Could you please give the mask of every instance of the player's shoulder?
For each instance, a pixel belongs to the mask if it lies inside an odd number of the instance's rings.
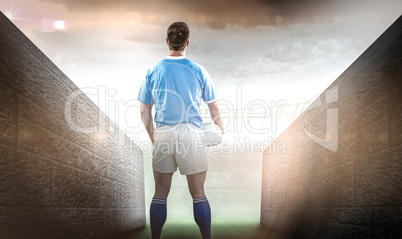
[[[163,60],[164,59],[160,60],[152,65],[150,68],[148,68],[147,74],[150,75],[159,70],[163,67],[164,63]]]
[[[197,72],[204,74],[208,73],[207,72],[207,71],[203,65],[202,67],[202,65],[191,60],[188,60],[191,65],[192,65],[194,70]]]

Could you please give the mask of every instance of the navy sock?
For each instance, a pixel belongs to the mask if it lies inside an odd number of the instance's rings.
[[[166,198],[156,197],[154,196],[152,200],[152,201],[150,209],[150,222],[152,237],[152,239],[159,239],[161,235],[162,228],[166,220],[167,216],[167,200]]]
[[[209,203],[206,197],[204,195],[204,197],[193,199],[193,206],[194,218],[200,229],[201,233],[203,239],[210,239],[211,237],[211,211]]]

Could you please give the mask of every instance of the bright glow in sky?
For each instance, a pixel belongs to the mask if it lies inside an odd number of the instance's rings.
[[[62,20],[56,20],[54,23],[56,29],[59,30],[64,30],[66,27],[66,22]]]
[[[229,1],[225,0],[189,1],[162,0],[158,1],[143,1],[121,0],[111,1],[59,0],[0,0],[0,8],[78,87],[95,89],[107,99],[107,103],[98,102],[99,95],[87,95],[138,143],[149,141],[140,120],[137,98],[139,87],[146,74],[147,69],[167,55],[165,40],[166,29],[170,23],[179,20],[187,22],[191,30],[190,43],[186,56],[205,67],[213,78],[221,101],[232,104],[234,109],[243,108],[252,102],[261,101],[272,107],[283,101],[287,104],[305,103],[321,93],[383,32],[401,15],[402,1],[398,0],[377,1],[373,0],[295,1]],[[243,140],[250,138],[255,141],[266,142],[283,130],[295,118],[283,117],[276,132],[257,134],[244,129],[241,133],[229,127],[225,140],[232,144],[236,138]],[[41,19],[64,19],[68,24],[68,31],[41,32]],[[259,190],[258,182],[245,180]],[[63,22],[56,22],[56,28],[65,28]],[[258,207],[251,205],[253,216]],[[212,161],[223,156],[212,155]],[[152,192],[152,183],[147,183]],[[252,203],[258,203],[258,198]]]

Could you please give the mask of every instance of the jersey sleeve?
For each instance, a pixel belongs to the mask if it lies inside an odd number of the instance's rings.
[[[205,103],[211,103],[215,101],[216,99],[217,92],[214,84],[211,77],[210,76],[206,69],[202,67],[202,73],[204,77],[204,85],[203,89],[202,98],[203,99]]]
[[[150,88],[148,84],[148,75],[143,81],[141,86],[140,89],[137,99],[143,103],[148,104],[152,104],[152,97]]]

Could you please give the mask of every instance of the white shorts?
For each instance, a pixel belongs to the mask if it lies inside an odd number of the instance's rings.
[[[195,126],[191,123],[182,123],[174,125],[164,125],[155,129],[153,136],[154,140],[153,149],[153,157],[152,166],[155,171],[163,173],[174,173],[179,167],[180,174],[184,175],[188,175],[206,171],[208,170],[207,161],[207,152],[203,130]]]

